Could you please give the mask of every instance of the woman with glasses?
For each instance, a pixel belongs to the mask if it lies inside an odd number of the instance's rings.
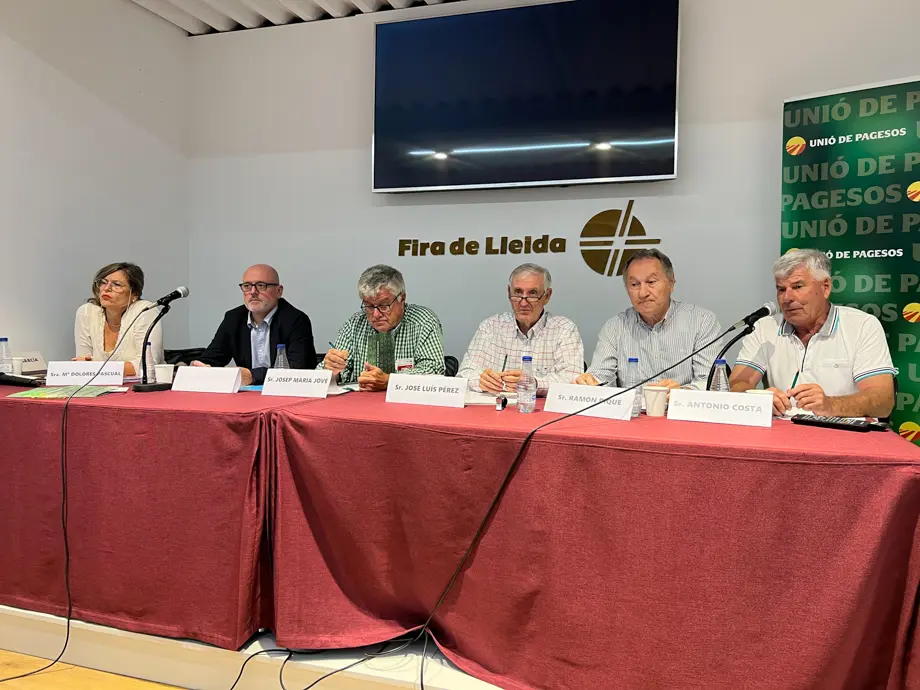
[[[77,309],[74,331],[76,357],[73,361],[105,361],[113,352],[112,361],[125,361],[124,376],[136,376],[141,370],[141,359],[143,355],[143,341],[147,331],[157,314],[157,310],[148,308],[155,306],[152,302],[140,299],[144,286],[144,274],[141,268],[134,263],[118,262],[104,266],[96,272],[92,286],[93,296]],[[158,323],[151,333],[150,340],[155,363],[164,363],[162,328]]]

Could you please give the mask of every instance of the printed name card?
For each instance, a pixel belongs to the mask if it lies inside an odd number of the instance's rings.
[[[101,362],[93,361],[53,361],[48,363],[48,370],[46,378],[46,386],[60,386],[81,385],[91,381],[93,385],[103,386],[108,385],[121,386],[124,378],[124,361],[110,361],[103,366]]]
[[[20,355],[23,359],[23,374],[31,374],[39,372],[44,372],[47,370],[47,366],[40,352],[36,351],[29,352],[25,352]]]
[[[675,420],[727,424],[747,426],[768,427],[772,426],[772,412],[773,400],[772,396],[748,395],[741,393],[734,393],[688,390],[671,390],[667,418]]]
[[[633,403],[636,393],[635,389],[624,393],[622,388],[586,386],[571,384],[551,384],[548,391],[544,411],[568,414],[578,412],[579,415],[629,421],[631,417]],[[600,402],[589,409],[583,409]]]
[[[172,386],[172,391],[216,393],[228,394],[238,392],[241,385],[241,373],[239,368],[231,367],[213,367],[179,366],[175,374]]]
[[[399,374],[390,374],[389,379],[386,398],[387,402],[450,407],[464,407],[468,383],[466,379],[453,377]]]
[[[269,369],[265,378],[262,391],[262,396],[279,396],[313,398],[326,398],[330,389],[332,372],[328,370]]]

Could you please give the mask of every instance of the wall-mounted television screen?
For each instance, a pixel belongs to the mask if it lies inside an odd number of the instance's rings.
[[[676,177],[677,150],[678,0],[570,0],[556,3],[378,24],[376,28],[373,158],[373,191],[384,192],[575,184],[668,179]]]

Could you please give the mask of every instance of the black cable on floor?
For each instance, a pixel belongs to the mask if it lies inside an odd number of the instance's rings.
[[[91,378],[71,393],[64,402],[61,421],[61,446],[60,450],[61,464],[61,524],[64,546],[64,580],[67,603],[65,640],[60,652],[53,661],[46,665],[33,671],[6,678],[0,679],[0,683],[4,683],[33,676],[43,672],[56,665],[63,657],[68,647],[71,635],[73,604],[70,580],[70,549],[68,536],[67,515],[67,476],[66,443],[67,415],[70,403],[74,396],[92,383],[119,349],[129,331],[136,321],[147,309],[138,313],[123,333],[110,354]]]

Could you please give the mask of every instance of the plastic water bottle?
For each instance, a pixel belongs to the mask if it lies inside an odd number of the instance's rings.
[[[639,360],[635,357],[629,357],[627,364],[627,375],[626,388],[640,383],[641,380],[639,372]],[[631,416],[633,418],[637,417],[641,414],[642,400],[642,391],[641,387],[634,388],[635,394]]]
[[[522,372],[520,380],[517,385],[517,407],[519,412],[524,413],[531,413],[535,410],[536,394],[536,380],[533,374],[532,356],[526,355],[522,357]]]
[[[8,338],[4,337],[0,337],[0,373],[3,373],[12,375],[14,370],[13,367],[13,361],[11,351],[9,345]]]
[[[146,346],[145,354],[145,358],[147,374],[147,383],[149,384],[156,383],[156,376],[155,363],[152,350],[152,345],[149,341]]]
[[[274,367],[276,369],[291,369],[286,353],[286,346],[280,343],[277,347],[276,357]]]
[[[730,388],[727,370],[726,359],[718,359],[715,363],[715,369],[710,390],[718,392],[730,392]]]

